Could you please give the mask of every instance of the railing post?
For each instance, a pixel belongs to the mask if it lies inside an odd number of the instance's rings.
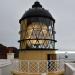
[[[27,61],[28,63],[28,74],[30,72],[29,69],[29,62],[31,61]]]
[[[47,75],[48,73],[48,59],[47,61]]]
[[[38,66],[38,74],[39,72],[39,68],[40,64],[39,66],[39,61],[37,62]]]
[[[19,71],[21,71],[21,61],[23,60],[19,61]]]

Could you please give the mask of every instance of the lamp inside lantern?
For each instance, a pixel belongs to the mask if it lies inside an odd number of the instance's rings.
[[[27,27],[26,38],[27,42],[26,40],[28,46],[30,47],[33,46],[31,47],[36,47],[40,48],[48,45],[48,40],[45,39],[49,39],[49,35],[51,34],[49,34],[47,25],[41,23],[35,22],[31,24]]]

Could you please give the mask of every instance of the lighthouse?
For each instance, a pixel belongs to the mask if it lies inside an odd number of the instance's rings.
[[[19,51],[20,49],[19,55],[19,59],[24,60],[56,60],[56,55],[55,50],[56,52],[55,44],[57,41],[55,38],[55,32],[56,34],[55,27],[55,20],[49,11],[42,7],[43,6],[39,3],[41,2],[36,1],[32,6],[32,8],[30,8],[26,11],[25,12],[19,21],[20,25],[20,29],[19,33],[20,35],[20,39],[19,41],[20,45],[19,49],[20,47]]]

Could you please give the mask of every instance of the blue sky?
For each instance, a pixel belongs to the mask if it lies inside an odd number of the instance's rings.
[[[45,9],[49,10],[49,11],[55,19],[56,21],[55,25],[56,33],[56,39],[58,42],[56,44],[56,48],[60,50],[60,49],[63,50],[63,49],[74,50],[75,48],[75,1],[73,0],[38,0],[42,5]],[[20,27],[19,20],[26,10],[28,10],[36,0],[0,0],[0,43],[5,45],[8,46],[13,46],[19,48],[19,43],[17,42],[20,38],[19,37],[19,33],[18,33],[20,29]]]

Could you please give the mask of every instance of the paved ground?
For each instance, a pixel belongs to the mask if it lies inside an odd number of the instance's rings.
[[[13,75],[44,75],[42,74],[29,74],[16,72],[12,72]],[[64,72],[50,72],[52,73],[48,73],[48,75],[64,75]]]

